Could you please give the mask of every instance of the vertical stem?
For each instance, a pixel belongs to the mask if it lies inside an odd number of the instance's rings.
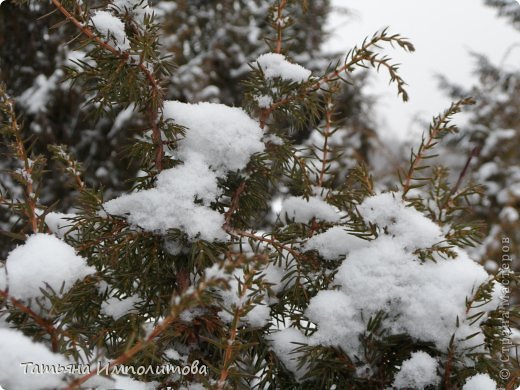
[[[323,153],[322,162],[322,166],[320,172],[319,179],[318,183],[319,187],[323,187],[324,180],[324,176],[327,168],[328,147],[328,143],[331,133],[330,131],[332,123],[332,99],[331,95],[327,95],[326,101],[325,124],[325,128],[323,133],[324,137]]]
[[[24,194],[27,207],[25,211],[25,214],[28,219],[30,227],[33,233],[38,232],[38,220],[36,212],[36,197],[34,194],[34,189],[32,176],[33,168],[28,157],[23,140],[20,134],[20,129],[18,125],[16,116],[12,101],[9,100],[7,106],[9,110],[9,115],[12,134],[13,134],[15,138],[16,152],[18,159],[23,162],[23,176],[25,183]]]
[[[287,1],[288,0],[280,0],[277,10],[276,29],[277,27],[277,38],[275,52],[279,54],[280,52],[281,54],[283,39],[283,32],[284,26],[283,15],[283,11],[286,5]]]

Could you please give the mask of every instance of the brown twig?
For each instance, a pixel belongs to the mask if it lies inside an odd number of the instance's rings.
[[[283,40],[283,32],[284,26],[283,15],[283,11],[285,7],[286,6],[287,0],[280,0],[280,1],[277,8],[277,18],[275,22],[276,26],[277,34],[277,38],[275,50],[276,53],[281,53]]]
[[[229,368],[232,362],[235,348],[234,344],[236,340],[238,332],[238,327],[240,323],[240,318],[243,316],[244,306],[239,306],[234,309],[233,319],[227,344],[224,354],[223,366],[217,385],[217,390],[221,390],[223,389],[230,372]],[[248,291],[255,272],[250,272],[244,276],[244,281],[242,285],[242,290],[238,301],[242,302]]]
[[[55,7],[87,37],[109,52],[117,58],[126,63],[130,57],[128,52],[119,50],[103,40],[97,35],[87,25],[83,24],[63,6],[59,0],[51,0]],[[157,124],[157,108],[150,104],[149,113],[152,131],[152,138],[156,148],[155,166],[158,171],[162,171],[162,159],[164,154],[163,149],[161,133]],[[162,97],[162,90],[154,76],[147,68],[145,64],[141,61],[137,66],[148,82],[151,88],[152,102],[156,99]]]
[[[460,173],[457,181],[453,188],[451,189],[449,194],[446,200],[443,204],[441,208],[441,210],[445,209],[449,203],[452,197],[459,189],[466,175],[472,159],[478,156],[480,152],[480,148],[477,146],[472,149],[472,150],[468,157],[466,162],[461,172]]]
[[[30,227],[33,233],[39,232],[38,225],[38,219],[36,211],[37,204],[37,200],[34,194],[33,177],[32,179],[33,167],[30,161],[22,138],[21,137],[14,107],[12,100],[8,99],[7,101],[8,113],[11,127],[11,131],[15,139],[15,144],[16,154],[19,160],[21,160],[23,164],[23,181],[25,185],[24,192],[27,207],[25,210],[25,214],[29,222]]]
[[[31,309],[15,298],[9,295],[7,291],[0,290],[0,295],[5,299],[10,301],[17,309],[33,318],[37,324],[41,327],[48,333],[51,338],[51,347],[53,352],[58,352],[58,334],[60,331],[48,320],[40,316]]]

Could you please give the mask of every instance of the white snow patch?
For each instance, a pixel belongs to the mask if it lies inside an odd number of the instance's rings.
[[[118,49],[122,51],[126,51],[130,48],[130,44],[125,32],[125,25],[119,18],[106,11],[96,11],[91,18],[92,23],[99,32],[112,44]]]
[[[307,81],[311,75],[311,71],[305,68],[300,65],[291,63],[286,59],[284,55],[275,53],[266,53],[257,58],[257,62],[261,68],[266,79],[271,79],[280,78],[284,80],[300,83]]]
[[[42,296],[40,288],[45,288],[47,284],[58,294],[64,282],[63,292],[66,293],[73,285],[77,281],[95,272],[94,268],[87,265],[85,259],[77,255],[72,247],[54,236],[40,233],[29,237],[25,243],[11,251],[6,260],[7,286],[0,286],[1,289],[9,288],[9,294],[23,300]]]
[[[497,386],[496,382],[490,378],[488,374],[477,374],[467,380],[462,389],[463,390],[496,390]]]
[[[405,388],[422,389],[429,385],[438,385],[440,378],[437,373],[438,362],[432,357],[424,352],[420,351],[418,352],[414,352],[409,359],[403,362],[400,371],[395,375],[393,386],[399,389]]]
[[[340,215],[334,207],[318,197],[311,197],[307,200],[301,197],[291,196],[283,200],[281,215],[287,214],[288,218],[293,219],[297,223],[306,223],[314,218],[328,222],[340,222]]]
[[[272,349],[288,370],[293,373],[298,380],[302,378],[306,370],[305,366],[298,370],[298,359],[300,354],[294,352],[295,349],[302,346],[298,344],[307,344],[308,340],[298,329],[292,328],[287,328],[269,335],[270,342]]]
[[[36,343],[22,333],[12,329],[0,328],[0,344],[2,347],[2,352],[0,355],[0,385],[10,390],[38,390],[44,388],[64,388],[66,384],[62,381],[64,374],[55,374],[49,373],[36,375],[24,372],[24,365],[21,363],[31,362],[42,365],[63,365],[71,364],[63,356],[55,354],[50,351],[42,344]],[[31,367],[27,366],[29,371]]]
[[[358,249],[367,245],[367,241],[346,232],[343,226],[334,226],[323,233],[317,234],[310,238],[306,243],[304,247],[305,250],[317,250],[324,259],[328,260],[334,260],[346,255],[352,251]]]
[[[177,228],[185,232],[190,239],[224,240],[226,235],[222,228],[224,216],[208,206],[222,194],[218,184],[218,177],[225,177],[228,172],[244,169],[252,154],[263,151],[265,145],[261,142],[262,131],[256,122],[247,115],[243,110],[219,104],[205,103],[191,104],[169,101],[164,104],[164,116],[187,128],[186,136],[178,142],[178,148],[170,152],[185,162],[181,165],[158,174],[156,188],[140,191],[114,199],[105,203],[104,207],[109,214],[125,216],[129,222],[149,231],[156,231],[164,233],[169,229]]]
[[[135,295],[129,297],[121,299],[114,296],[102,303],[101,308],[101,312],[107,316],[111,317],[116,320],[130,313],[135,312],[134,305],[140,301],[139,297]]]

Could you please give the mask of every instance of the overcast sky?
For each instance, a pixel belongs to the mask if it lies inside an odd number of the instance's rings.
[[[403,139],[423,131],[418,122],[429,121],[433,115],[447,108],[451,101],[439,89],[435,74],[439,73],[462,85],[471,86],[473,82],[474,59],[470,55],[471,51],[487,55],[493,63],[509,67],[520,65],[520,48],[514,49],[504,62],[504,55],[513,44],[520,42],[520,33],[509,25],[506,19],[496,17],[496,10],[483,5],[484,0],[331,0],[336,7],[345,7],[350,11],[346,15],[337,11],[333,13],[329,21],[329,29],[332,35],[326,46],[329,50],[345,50],[361,43],[363,39],[386,26],[390,26],[390,32],[400,33],[410,39],[417,49],[414,54],[404,54],[399,50],[388,49],[387,53],[401,65],[401,75],[409,85],[410,101],[403,104],[397,96],[395,87],[388,85],[388,75],[382,72],[369,87],[368,91],[377,95],[379,99],[377,113],[382,135],[397,135]]]

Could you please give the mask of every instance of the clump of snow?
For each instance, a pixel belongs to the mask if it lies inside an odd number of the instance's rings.
[[[9,288],[9,294],[14,297],[22,299],[36,298],[42,295],[40,289],[48,286],[58,293],[64,283],[63,292],[65,293],[72,287],[75,282],[95,272],[94,268],[87,265],[85,259],[77,255],[72,247],[54,236],[40,233],[29,237],[25,243],[11,251],[6,260],[7,286],[0,286],[1,289]]]
[[[403,362],[399,372],[395,376],[393,386],[399,389],[405,388],[422,389],[429,385],[438,385],[440,378],[437,373],[438,363],[436,360],[425,352],[420,351],[418,352],[414,352],[409,359]]]
[[[71,219],[77,216],[74,214],[70,214],[54,212],[49,212],[45,217],[45,222],[51,232],[55,234],[58,238],[63,238],[66,233],[72,228],[74,224]]]
[[[370,222],[377,225],[381,230],[386,227],[388,232],[392,238],[401,244],[405,249],[412,250],[430,247],[444,240],[442,232],[439,226],[410,206],[408,206],[402,201],[400,193],[390,192],[367,198],[358,208],[366,222]]]
[[[135,312],[135,304],[140,301],[139,297],[135,295],[129,297],[121,299],[117,297],[111,297],[107,300],[102,303],[101,308],[101,312],[107,316],[111,317],[116,320],[130,313]]]
[[[257,58],[257,62],[260,67],[261,68],[266,79],[271,79],[280,78],[284,80],[300,83],[307,81],[311,75],[311,71],[305,68],[300,65],[291,63],[286,59],[284,55],[275,53],[266,53]]]
[[[475,262],[460,248],[452,248],[456,258],[436,257],[436,261],[420,261],[416,253],[417,249],[428,248],[444,239],[439,227],[415,209],[406,206],[399,193],[383,193],[366,199],[358,208],[365,221],[378,225],[378,236],[371,240],[362,240],[349,235],[338,226],[314,237],[305,245],[304,249],[317,249],[325,258],[334,259],[345,257],[336,274],[334,284],[340,290],[322,291],[312,298],[305,312],[308,319],[317,325],[317,331],[308,338],[308,344],[340,347],[352,357],[363,355],[360,336],[366,328],[368,320],[382,311],[389,315],[382,321],[382,326],[390,335],[407,334],[417,340],[434,343],[439,350],[447,350],[452,334],[460,347],[476,347],[485,341],[479,325],[487,318],[485,314],[473,323],[468,318],[475,314],[472,310],[467,311],[467,300],[472,298],[480,285],[488,281],[489,276],[482,266]],[[478,309],[483,311],[496,309],[495,301]],[[465,339],[474,333],[478,336]]]
[[[35,369],[35,366],[21,364],[31,362],[40,365],[40,369],[43,370],[42,365],[47,365],[64,366],[71,363],[66,360],[63,356],[52,353],[43,345],[34,342],[20,332],[10,329],[0,328],[0,344],[2,347],[2,352],[0,355],[0,385],[10,390],[38,390],[44,388],[64,388],[65,384],[62,380],[65,375],[56,373],[36,374],[31,374],[31,368]],[[24,373],[27,368],[28,372]]]
[[[318,325],[318,329],[310,338],[309,343],[316,345],[348,345],[352,342],[348,339],[363,332],[364,328],[363,324],[357,319],[356,307],[351,301],[350,297],[340,291],[328,290],[322,290],[312,299],[304,314],[312,321]]]
[[[305,250],[317,250],[324,259],[329,260],[335,260],[346,255],[353,250],[355,250],[367,245],[367,241],[347,233],[343,227],[339,226],[334,226],[323,233],[317,234],[310,238],[306,243],[304,247]]]
[[[496,382],[490,378],[488,374],[477,374],[467,380],[462,389],[463,390],[496,390],[497,386]]]
[[[180,159],[186,161],[190,159],[199,159],[203,161],[221,176],[230,171],[242,169],[247,163],[252,154],[263,151],[264,146],[261,140],[263,133],[256,121],[251,118],[241,108],[231,107],[221,104],[207,103],[189,104],[176,101],[167,101],[164,105],[164,117],[172,120],[176,123],[189,129],[184,139],[179,142],[179,146],[176,151]]]
[[[218,184],[218,178],[226,176],[228,172],[243,169],[253,153],[261,152],[265,147],[261,141],[262,131],[256,122],[247,115],[243,110],[219,104],[204,103],[191,104],[169,101],[164,104],[164,116],[187,129],[186,136],[178,142],[178,148],[170,152],[185,163],[181,165],[158,174],[156,188],[140,191],[114,199],[104,204],[105,209],[109,214],[125,216],[130,223],[149,231],[165,232],[169,229],[179,229],[185,232],[190,239],[202,238],[209,241],[225,239],[226,235],[222,228],[225,216],[209,207],[221,194]]]
[[[334,207],[323,200],[317,197],[312,196],[307,200],[301,197],[291,196],[283,200],[281,214],[287,214],[288,218],[293,219],[297,223],[306,223],[315,218],[319,220],[330,222],[340,222],[340,215]]]
[[[288,370],[294,374],[297,380],[301,379],[304,375],[306,371],[306,367],[304,365],[302,368],[298,369],[299,364],[298,359],[301,355],[299,353],[295,353],[294,350],[301,346],[300,344],[307,344],[308,342],[307,337],[302,334],[298,329],[292,328],[287,328],[271,334],[269,337],[272,349]]]
[[[122,51],[126,51],[130,48],[130,44],[125,32],[125,25],[119,18],[106,11],[97,11],[92,15],[91,20],[96,29],[111,43],[118,49]]]
[[[384,326],[394,334],[406,333],[419,340],[432,341],[442,350],[448,347],[451,336],[457,332],[457,340],[461,340],[465,337],[480,330],[478,322],[472,326],[463,321],[457,329],[457,318],[466,319],[466,298],[472,297],[479,285],[488,280],[488,274],[481,266],[473,261],[462,250],[457,250],[458,255],[457,259],[438,259],[437,262],[429,261],[421,263],[414,254],[403,249],[402,244],[390,237],[380,236],[365,247],[351,252],[339,268],[335,281],[342,286],[342,290],[352,299],[357,318],[361,321],[360,312],[366,319],[382,310],[392,314],[390,318],[384,321]],[[358,347],[356,334],[352,333],[350,339],[353,343],[346,345],[350,350]],[[478,344],[481,340],[477,338],[469,341]],[[385,286],[384,289],[373,288],[373,286]],[[328,319],[334,320],[333,316]]]
[[[269,283],[272,291],[276,294],[280,293],[284,288],[284,283],[283,279],[286,274],[284,268],[276,265],[271,264],[262,270],[263,275],[264,275],[263,279],[265,283]]]

